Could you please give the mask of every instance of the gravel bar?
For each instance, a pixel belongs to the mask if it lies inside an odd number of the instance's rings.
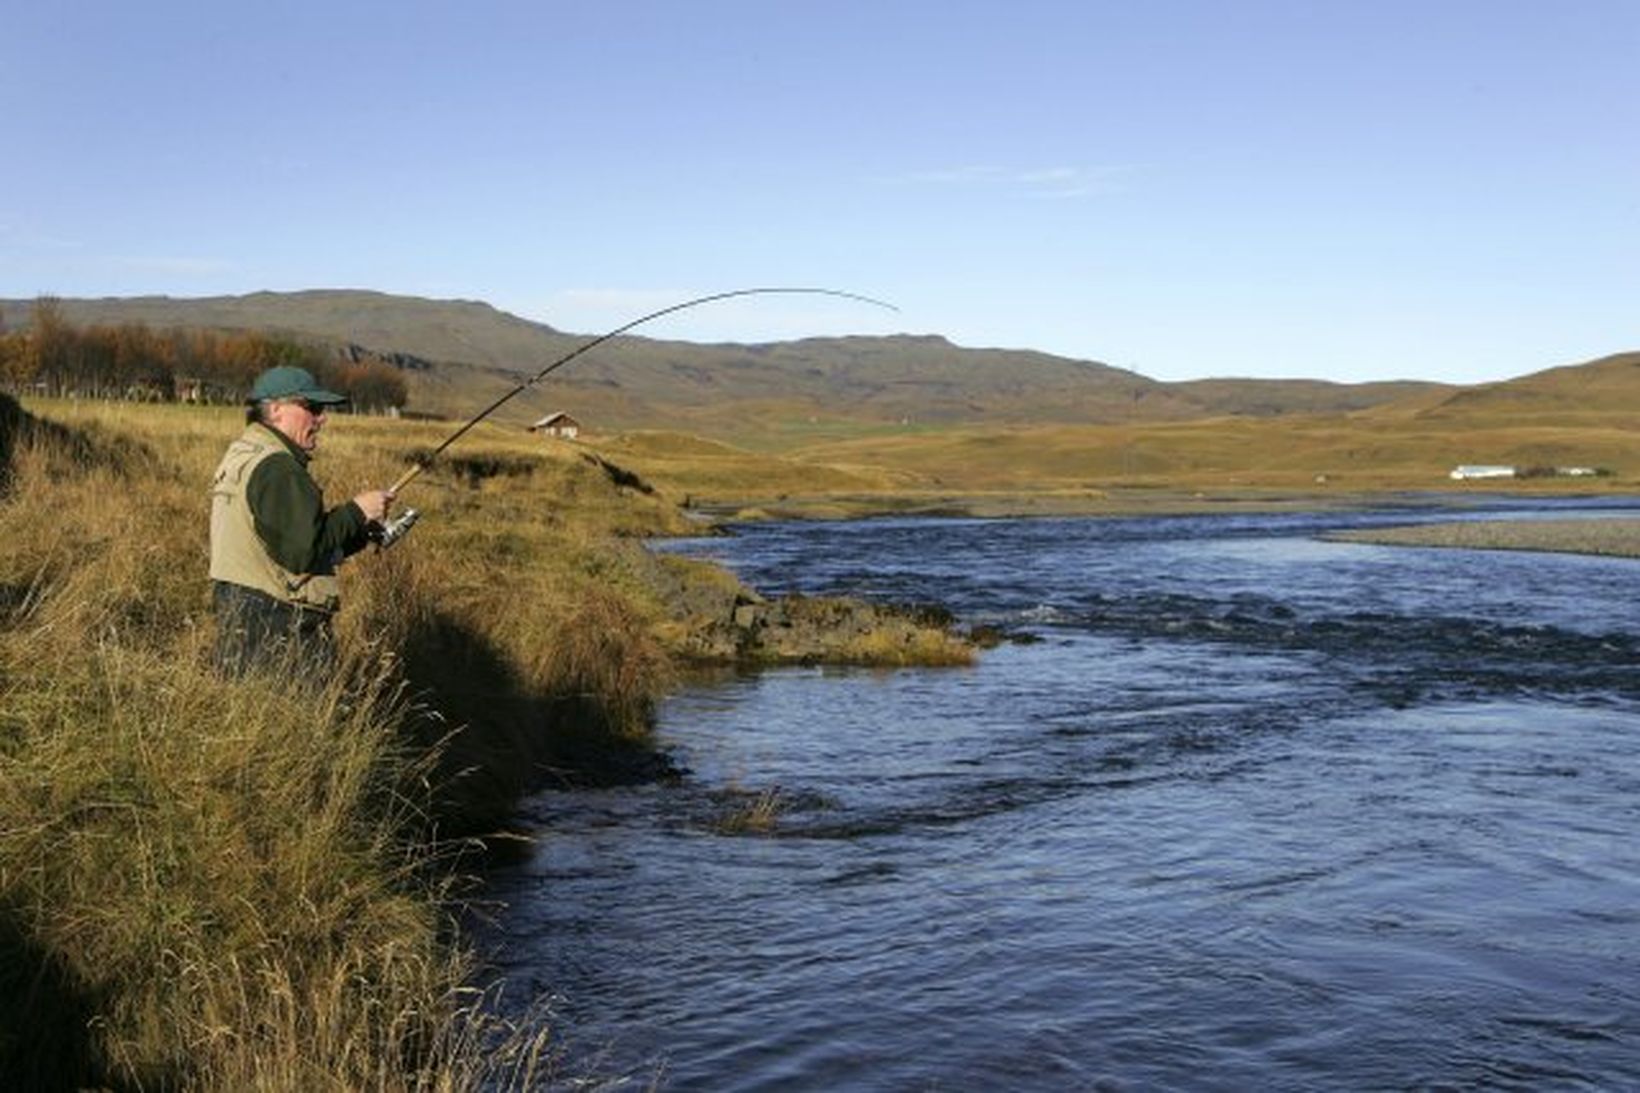
[[[1640,518],[1586,518],[1549,520],[1481,520],[1424,525],[1342,531],[1325,536],[1330,539],[1377,544],[1499,550],[1526,550],[1618,556],[1640,558]]]

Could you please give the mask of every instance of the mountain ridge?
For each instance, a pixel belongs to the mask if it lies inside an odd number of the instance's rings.
[[[886,422],[1006,424],[1047,422],[1085,424],[1176,421],[1219,416],[1257,417],[1378,411],[1408,400],[1435,412],[1455,395],[1480,389],[1413,380],[1350,384],[1322,379],[1275,380],[1230,377],[1164,383],[1099,361],[1062,357],[1037,350],[963,347],[936,333],[813,337],[774,342],[701,344],[622,334],[553,376],[548,399],[604,426],[629,427],[684,423],[717,428],[755,411],[811,420],[852,419]],[[258,329],[401,356],[416,408],[459,415],[588,342],[589,337],[520,317],[478,300],[436,300],[370,290],[328,288],[285,292],[261,291],[237,296],[56,298],[65,319],[78,325],[141,322],[154,327]],[[0,300],[0,315],[13,327],[25,322],[33,300]]]

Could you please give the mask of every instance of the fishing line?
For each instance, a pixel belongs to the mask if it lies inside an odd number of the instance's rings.
[[[715,293],[698,297],[651,312],[591,339],[553,361],[532,376],[499,397],[465,423],[430,452],[423,456],[390,487],[390,492],[396,494],[412,481],[441,454],[480,422],[520,393],[538,383],[555,370],[611,339],[636,327],[676,312],[709,303],[737,297],[776,294],[822,295],[853,300],[895,311],[899,310],[895,305],[867,296],[835,289],[804,287],[757,287]]]

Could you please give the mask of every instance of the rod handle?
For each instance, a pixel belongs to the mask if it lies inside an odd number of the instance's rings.
[[[391,493],[396,495],[422,472],[424,465],[418,463],[412,466],[401,475],[387,490]]]

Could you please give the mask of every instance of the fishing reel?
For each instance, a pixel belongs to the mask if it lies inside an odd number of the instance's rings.
[[[419,511],[413,508],[406,508],[401,514],[382,524],[372,524],[368,532],[370,539],[383,549],[387,548],[408,533],[420,516]]]

